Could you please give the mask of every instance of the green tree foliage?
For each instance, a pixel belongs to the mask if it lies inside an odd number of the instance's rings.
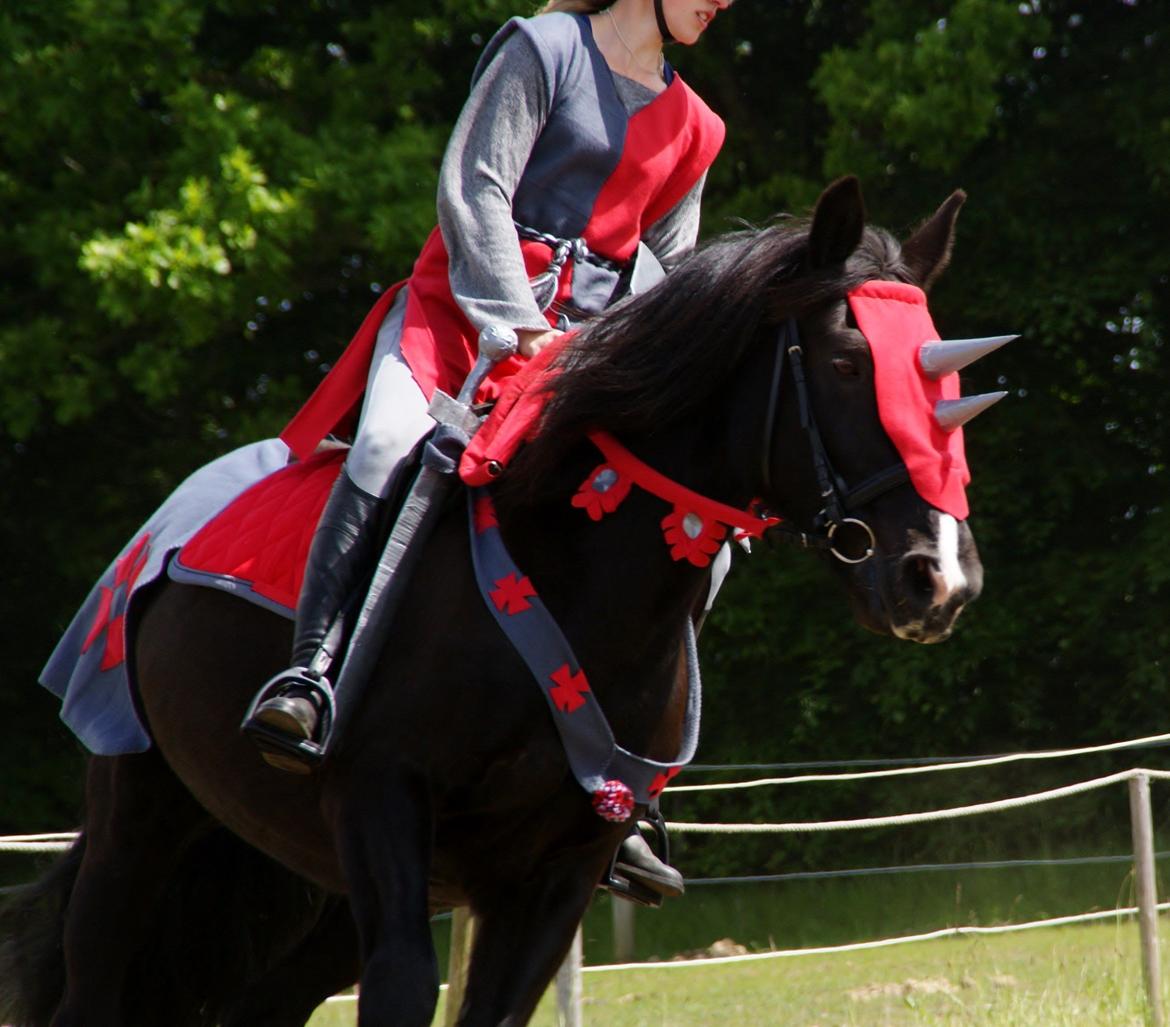
[[[701,47],[672,54],[685,76],[728,121],[729,141],[708,183],[707,232],[806,209],[834,175],[860,172],[874,220],[903,235],[958,186],[969,191],[953,265],[931,298],[936,324],[949,336],[1021,331],[1023,340],[970,371],[967,392],[1006,387],[1012,396],[968,431],[973,521],[987,571],[985,595],[946,645],[919,649],[855,629],[831,578],[806,555],[764,552],[736,572],[703,640],[709,692],[702,759],[766,761],[993,751],[1135,736],[1165,729],[1170,686],[1170,545],[1166,505],[1167,243],[1170,233],[1170,57],[1161,6],[1148,0],[865,0],[755,0],[719,17]],[[481,45],[505,16],[530,9],[522,0],[313,0],[290,2],[161,0],[148,11],[119,2],[49,0],[6,5],[0,23],[0,327],[0,472],[4,477],[6,673],[0,707],[10,730],[0,828],[59,827],[72,801],[70,746],[32,679],[88,584],[140,519],[195,465],[241,442],[274,433],[338,353],[378,289],[404,275],[433,221],[434,172]],[[847,815],[886,801],[862,789],[829,812],[785,795],[787,813]],[[762,842],[750,858],[757,865],[799,857]],[[803,859],[824,857],[828,844],[802,845]],[[760,798],[746,814],[784,815]],[[907,793],[890,791],[889,808],[905,808]]]

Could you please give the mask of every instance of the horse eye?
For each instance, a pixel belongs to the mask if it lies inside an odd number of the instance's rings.
[[[832,366],[841,376],[858,377],[858,369],[853,360],[845,357],[835,357],[832,361]]]

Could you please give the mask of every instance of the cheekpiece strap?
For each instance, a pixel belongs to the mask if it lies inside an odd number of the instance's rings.
[[[476,578],[487,607],[533,675],[545,697],[575,778],[592,798],[594,810],[605,819],[617,822],[628,820],[636,806],[656,799],[669,781],[692,759],[698,745],[701,705],[701,684],[694,628],[688,617],[685,636],[688,688],[681,752],[673,762],[664,763],[633,754],[618,745],[606,718],[566,638],[527,577],[516,566],[504,545],[490,492],[485,487],[469,490],[470,539]]]

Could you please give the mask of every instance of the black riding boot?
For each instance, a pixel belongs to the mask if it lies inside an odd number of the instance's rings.
[[[678,897],[685,892],[684,878],[679,871],[662,860],[654,851],[639,830],[635,828],[622,843],[618,851],[614,866],[615,871],[629,880],[639,883],[658,895],[668,897]]]
[[[377,522],[385,502],[355,486],[343,467],[330,494],[313,537],[297,607],[291,667],[270,680],[260,692],[260,701],[242,725],[243,732],[253,738],[269,765],[292,772],[308,773],[319,759],[331,717],[333,691],[325,675],[334,660],[342,632],[333,629],[339,613],[369,569],[378,535]]]
[[[601,884],[616,896],[650,907],[660,907],[664,897],[676,897],[684,894],[685,886],[682,874],[669,864],[669,843],[664,822],[655,800],[651,805],[643,819],[631,826],[629,833],[619,847]],[[655,844],[651,846],[643,833],[643,827],[650,830]]]

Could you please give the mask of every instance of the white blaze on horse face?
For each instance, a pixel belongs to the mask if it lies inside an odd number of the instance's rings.
[[[938,642],[948,637],[961,605],[952,605],[956,598],[970,590],[971,582],[962,565],[959,521],[952,515],[935,510],[929,515],[934,531],[931,537],[919,532],[911,532],[910,548],[903,560],[907,576],[902,580],[905,586],[919,593],[927,603],[920,616],[892,624],[891,631],[899,638],[919,642]]]
[[[936,542],[941,583],[946,592],[943,601],[967,585],[967,579],[961,565],[959,554],[959,540],[958,523],[952,515],[940,512],[936,514],[938,521]]]

